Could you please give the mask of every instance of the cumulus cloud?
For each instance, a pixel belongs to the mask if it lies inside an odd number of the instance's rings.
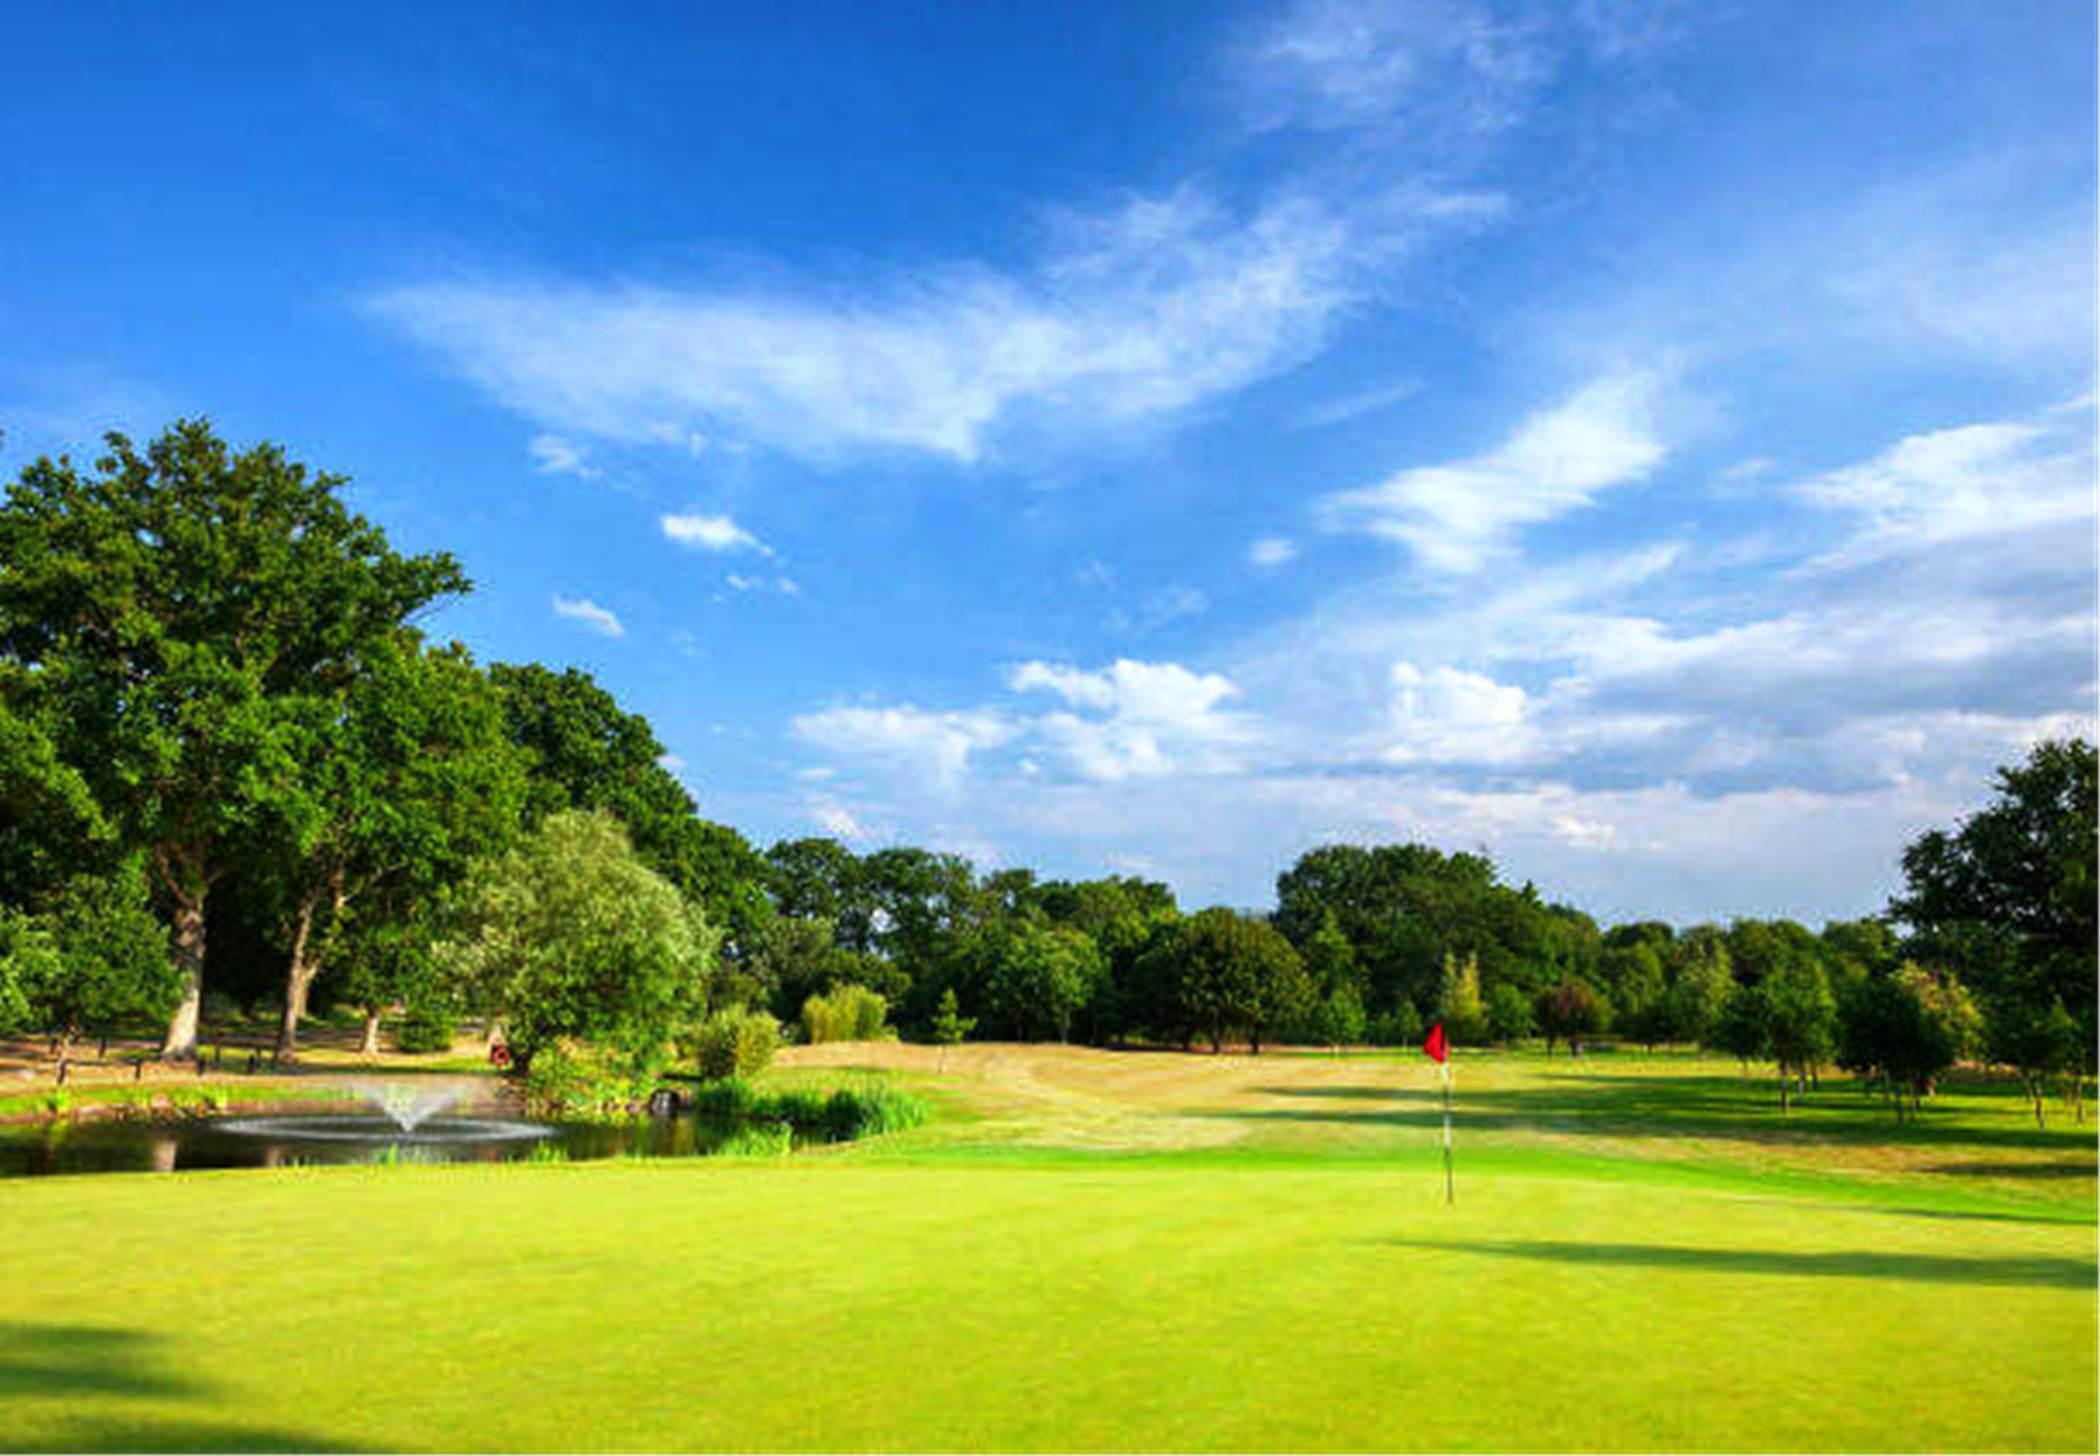
[[[607,637],[618,638],[624,636],[624,626],[614,612],[586,598],[567,598],[556,594],[552,599],[552,610],[557,617],[577,622],[591,630]]]
[[[973,753],[1002,745],[1015,736],[1016,726],[995,713],[980,711],[932,712],[909,706],[836,708],[797,716],[790,725],[797,738],[832,752],[884,761],[905,772],[921,785],[947,791],[957,786]]]
[[[659,521],[665,537],[679,544],[715,553],[749,550],[771,556],[773,551],[753,535],[736,524],[731,517],[694,514],[663,514]]]
[[[1089,672],[1066,666],[1027,662],[1010,671],[1007,683],[1017,692],[1048,691],[1062,698],[1072,711],[1050,712],[1033,721],[1033,732],[1077,774],[1096,781],[1184,772],[1212,773],[1231,768],[1256,734],[1250,718],[1220,706],[1239,692],[1230,680],[1215,673],[1199,673],[1175,663],[1152,663],[1120,659],[1104,670]]]
[[[1375,486],[1330,494],[1319,505],[1320,516],[1330,528],[1358,530],[1406,545],[1422,564],[1447,573],[1471,573],[1506,551],[1515,532],[1586,507],[1602,492],[1646,479],[1668,454],[1650,418],[1655,383],[1646,376],[1619,376],[1596,381],[1554,408],[1530,417],[1503,443],[1485,454],[1445,464],[1406,469]]]
[[[1416,762],[1494,764],[1518,762],[1536,755],[1540,745],[1526,691],[1522,687],[1502,684],[1484,675],[1442,665],[1426,672],[1409,662],[1396,662],[1391,669],[1392,694],[1387,741],[1380,756],[1393,763]]]

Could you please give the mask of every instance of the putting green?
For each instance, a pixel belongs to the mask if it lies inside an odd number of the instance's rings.
[[[2097,1443],[2094,1218],[2089,1200],[1980,1198],[1916,1175],[1857,1177],[1792,1168],[1730,1176],[1723,1164],[1595,1156],[1484,1126],[1471,1131],[1456,1207],[1445,1206],[1434,1154],[1412,1121],[1384,1125],[1395,1157],[1382,1162],[1347,1123],[1326,1152],[1294,1121],[1281,1143],[1252,1118],[1243,1144],[1105,1154],[987,1142],[998,1100],[980,1088],[955,1094],[976,1113],[890,1144],[786,1161],[363,1168],[54,1179],[0,1184],[8,1268],[0,1283],[0,1444],[19,1449],[1759,1449],[2093,1449]],[[1205,1110],[1180,1082],[1151,1101],[1174,1119],[1231,1119],[1234,1095]],[[1154,1075],[1241,1077],[1243,1067],[1175,1058]],[[1358,1084],[1379,1070],[1284,1071],[1260,1073]]]

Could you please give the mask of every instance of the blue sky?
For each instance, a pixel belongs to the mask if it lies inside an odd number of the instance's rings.
[[[751,834],[926,844],[1057,874],[1167,877],[1189,903],[1269,904],[1275,873],[1318,842],[1415,840],[1491,852],[1508,877],[1607,917],[1850,916],[1880,908],[1906,839],[1982,804],[1992,771],[2040,735],[2091,731],[2095,708],[2094,12],[2088,4],[1329,4],[14,7],[1,16],[0,469],[191,414],[354,478],[353,498],[405,548],[454,550],[478,587],[433,622],[484,658],[582,665],[654,724],[704,811]]]

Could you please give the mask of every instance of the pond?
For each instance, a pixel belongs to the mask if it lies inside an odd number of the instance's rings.
[[[384,1114],[306,1112],[208,1117],[66,1119],[0,1128],[0,1177],[79,1173],[169,1171],[382,1162],[492,1162],[540,1159],[584,1161],[621,1157],[673,1158],[710,1155],[744,1128],[743,1124],[682,1114],[607,1122],[530,1121],[504,1116],[432,1116],[406,1131]]]

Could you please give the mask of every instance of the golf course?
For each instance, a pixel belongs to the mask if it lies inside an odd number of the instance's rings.
[[[1455,1200],[1446,1202],[1436,1069],[1417,1053],[1211,1055],[989,1044],[939,1047],[831,1043],[786,1051],[761,1085],[894,1084],[924,1096],[936,1115],[911,1131],[778,1157],[353,1167],[21,1179],[0,1183],[9,1267],[0,1284],[0,1444],[9,1449],[2093,1450],[2096,1439],[2095,1142],[2054,1104],[2041,1128],[2012,1084],[1954,1075],[1908,1124],[1835,1075],[1783,1117],[1767,1069],[1696,1055],[1463,1053],[1454,1059]]]

